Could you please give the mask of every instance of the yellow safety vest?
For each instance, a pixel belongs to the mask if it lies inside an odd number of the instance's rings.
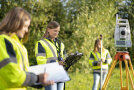
[[[101,54],[98,52],[94,53],[96,52],[91,52],[90,56],[92,53],[93,57],[94,58],[89,58],[89,65],[92,66],[92,69],[101,69],[101,66],[94,66],[93,63],[95,61],[97,61],[101,59]],[[102,65],[102,69],[108,69],[108,64],[110,64],[112,60],[111,55],[108,59],[107,56],[108,53],[109,55],[109,51],[105,49],[103,50],[102,51],[102,57],[110,63],[104,63],[103,61]]]
[[[26,72],[29,66],[29,65],[28,59],[27,54],[28,56],[26,48],[23,46],[21,42],[16,35],[17,34],[11,34],[10,37],[6,35],[2,34],[1,36],[0,34],[0,90],[26,90],[26,87],[23,87],[24,83],[25,85],[26,76]]]
[[[55,45],[54,41],[51,41],[45,38],[45,39],[38,41],[35,46],[35,53],[36,59],[38,64],[44,64],[49,63],[53,60],[55,60],[57,63],[58,59],[58,56],[57,49]],[[65,44],[61,43],[61,49],[60,54],[62,55],[60,55],[63,59],[64,57],[63,53],[64,49],[64,45]],[[40,51],[39,53],[39,43],[42,49],[41,53]],[[55,44],[58,46],[59,49],[58,43]]]

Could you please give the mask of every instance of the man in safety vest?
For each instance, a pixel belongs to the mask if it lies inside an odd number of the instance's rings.
[[[0,24],[0,90],[26,90],[26,86],[32,86],[37,82],[41,82],[43,86],[44,85],[50,85],[54,83],[53,81],[46,81],[47,79],[47,74],[44,73],[39,75],[35,75],[34,73],[28,72],[29,63],[28,60],[28,56],[27,51],[23,44],[23,39],[24,41],[27,36],[29,26],[31,21],[31,17],[29,13],[25,10],[23,8],[17,7],[12,9],[6,14],[6,16],[5,17]]]

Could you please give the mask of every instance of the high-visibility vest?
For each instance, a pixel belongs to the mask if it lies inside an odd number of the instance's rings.
[[[98,52],[94,53],[96,52],[91,52],[89,60],[89,63],[91,67],[92,65],[92,69],[101,69],[101,66],[97,66],[96,64],[94,67],[93,62],[97,61],[101,59],[101,54]],[[102,65],[102,69],[108,69],[108,65],[111,63],[112,59],[108,50],[107,49],[103,49],[105,50],[102,50],[102,55],[103,59],[107,60],[107,63],[103,62]],[[93,56],[92,58],[91,56],[92,54]],[[106,56],[109,55],[108,57]]]
[[[35,54],[37,62],[37,64],[44,64],[52,62],[52,61],[56,61],[57,63],[58,59],[58,55],[57,48],[59,48],[60,48],[60,55],[63,59],[64,57],[63,53],[64,51],[64,45],[61,41],[60,45],[61,43],[60,47],[59,46],[59,45],[56,41],[56,46],[54,42],[54,41],[51,40],[51,41],[45,38],[43,39],[38,41],[35,46]],[[56,47],[57,45],[58,47]]]
[[[22,86],[25,85],[27,81],[26,76],[26,72],[29,66],[28,58],[27,54],[27,50],[26,49],[22,44],[18,37],[17,38],[16,34],[11,34],[11,37],[10,37],[6,35],[2,34],[1,36],[0,34],[0,90],[26,90],[26,87]]]

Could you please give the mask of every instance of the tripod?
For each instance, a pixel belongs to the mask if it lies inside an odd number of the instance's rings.
[[[116,56],[115,54],[114,59],[112,63],[111,67],[107,76],[105,80],[104,84],[102,88],[102,90],[106,90],[106,86],[107,86],[109,80],[113,70],[114,70],[115,66],[117,62],[117,60],[119,60],[120,72],[120,78],[121,84],[120,82],[121,86],[121,90],[129,90],[129,86],[128,83],[129,85],[128,80],[128,75],[129,77],[132,88],[132,90],[134,90],[134,86],[133,81],[131,77],[128,65],[128,61],[131,69],[131,73],[132,72],[134,78],[134,72],[133,67],[131,63],[130,57],[128,53],[129,52],[116,52]],[[122,61],[126,62],[125,63],[126,77],[126,86],[123,86],[122,81]]]

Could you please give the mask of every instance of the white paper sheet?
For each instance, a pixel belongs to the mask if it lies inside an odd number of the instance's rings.
[[[64,69],[63,66],[59,65],[56,61],[55,63],[53,63],[38,65],[32,66],[28,68],[28,71],[31,72],[36,73],[34,74],[38,75],[45,72],[48,74],[48,81],[51,80],[53,80],[55,82],[63,82],[71,80],[70,79],[70,78],[67,73]]]

